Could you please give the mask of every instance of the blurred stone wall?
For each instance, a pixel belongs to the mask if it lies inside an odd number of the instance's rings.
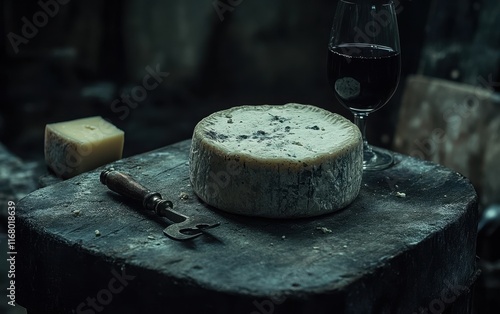
[[[500,84],[491,84],[491,82],[500,82],[500,21],[499,17],[500,11],[500,0],[480,0],[440,1],[434,0],[430,8],[427,28],[427,35],[423,48],[418,73],[423,75],[467,84],[493,90],[500,91]]]
[[[433,0],[430,7],[426,30],[427,36],[424,43],[418,71],[419,76],[413,77],[406,82],[395,142],[395,149],[401,152],[442,164],[461,173],[471,179],[481,197],[481,203],[485,206],[500,202],[500,169],[498,160],[500,156],[499,126],[500,122],[500,18],[500,2],[496,0],[484,0],[480,1],[462,0],[453,2]]]
[[[500,97],[486,87],[482,87],[421,76],[412,76],[407,81],[395,139],[395,150],[422,159],[428,160],[445,165],[470,179],[479,195],[481,206],[486,207],[492,204],[500,204]]]
[[[0,141],[16,154],[29,159],[43,159],[43,127],[47,123],[101,114],[126,132],[125,156],[153,149],[190,137],[194,125],[203,117],[217,110],[241,104],[253,104],[297,102],[313,104],[342,114],[351,119],[351,114],[337,103],[327,84],[326,73],[327,42],[337,1],[263,0],[166,0],[88,1],[71,1],[59,7],[39,28],[35,35],[13,48],[8,36],[4,37],[3,63],[9,78],[3,89],[5,102],[0,106]],[[401,0],[399,18],[403,60],[403,77],[416,71],[424,34],[424,23],[430,0],[416,2]],[[21,35],[26,22],[46,11],[35,1],[4,0],[2,4],[5,33]],[[370,118],[368,129],[370,142],[389,148],[395,127],[401,90],[389,104]],[[152,70],[163,73],[160,81],[146,81],[153,88],[145,90],[143,84]]]

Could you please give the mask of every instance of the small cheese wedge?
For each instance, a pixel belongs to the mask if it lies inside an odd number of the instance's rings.
[[[356,198],[360,190],[362,175],[362,138],[359,129],[348,120],[341,116],[313,106],[297,104],[281,105],[241,106],[217,112],[205,118],[197,124],[194,131],[190,155],[190,178],[194,192],[206,203],[222,210],[245,215],[280,218],[293,218],[314,216],[333,212],[346,206]]]
[[[45,130],[45,141],[44,145],[45,159],[47,164],[55,173],[58,176],[66,179],[96,168],[100,166],[122,158],[124,140],[124,132],[105,120],[99,116],[92,117],[57,123],[47,124]]]

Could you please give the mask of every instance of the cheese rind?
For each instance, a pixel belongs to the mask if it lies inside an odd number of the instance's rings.
[[[309,217],[332,212],[344,207],[353,201],[359,192],[362,175],[362,139],[359,129],[348,120],[336,114],[313,106],[296,104],[281,105],[241,106],[214,113],[198,123],[194,130],[190,156],[190,180],[195,193],[208,204],[225,211],[252,216],[283,218]]]
[[[121,158],[124,144],[124,132],[100,117],[92,117],[57,123],[47,124],[45,130],[45,141],[44,145],[45,159],[47,164],[54,172],[58,176],[64,178],[69,178]]]

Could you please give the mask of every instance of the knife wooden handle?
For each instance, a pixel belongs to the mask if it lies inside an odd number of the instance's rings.
[[[146,196],[152,193],[145,187],[137,182],[130,176],[121,172],[114,170],[106,170],[101,172],[100,179],[101,183],[107,186],[111,190],[124,196],[142,202]]]
[[[170,210],[173,206],[172,202],[168,200],[163,200],[160,193],[152,192],[148,189],[133,179],[133,178],[126,174],[112,169],[101,171],[100,178],[101,183],[107,186],[111,190],[123,196],[142,202],[144,208],[153,211],[160,216],[166,217],[175,222],[186,220],[186,217],[176,212]]]

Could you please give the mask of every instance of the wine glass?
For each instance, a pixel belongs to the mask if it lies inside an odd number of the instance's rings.
[[[366,121],[369,114],[384,106],[394,93],[399,83],[401,66],[399,36],[395,6],[392,0],[340,0],[337,7],[330,36],[328,58],[328,80],[337,100],[354,114],[354,122],[360,129],[363,139],[363,170],[380,170],[390,167],[393,163],[393,155],[368,145],[365,134]]]

